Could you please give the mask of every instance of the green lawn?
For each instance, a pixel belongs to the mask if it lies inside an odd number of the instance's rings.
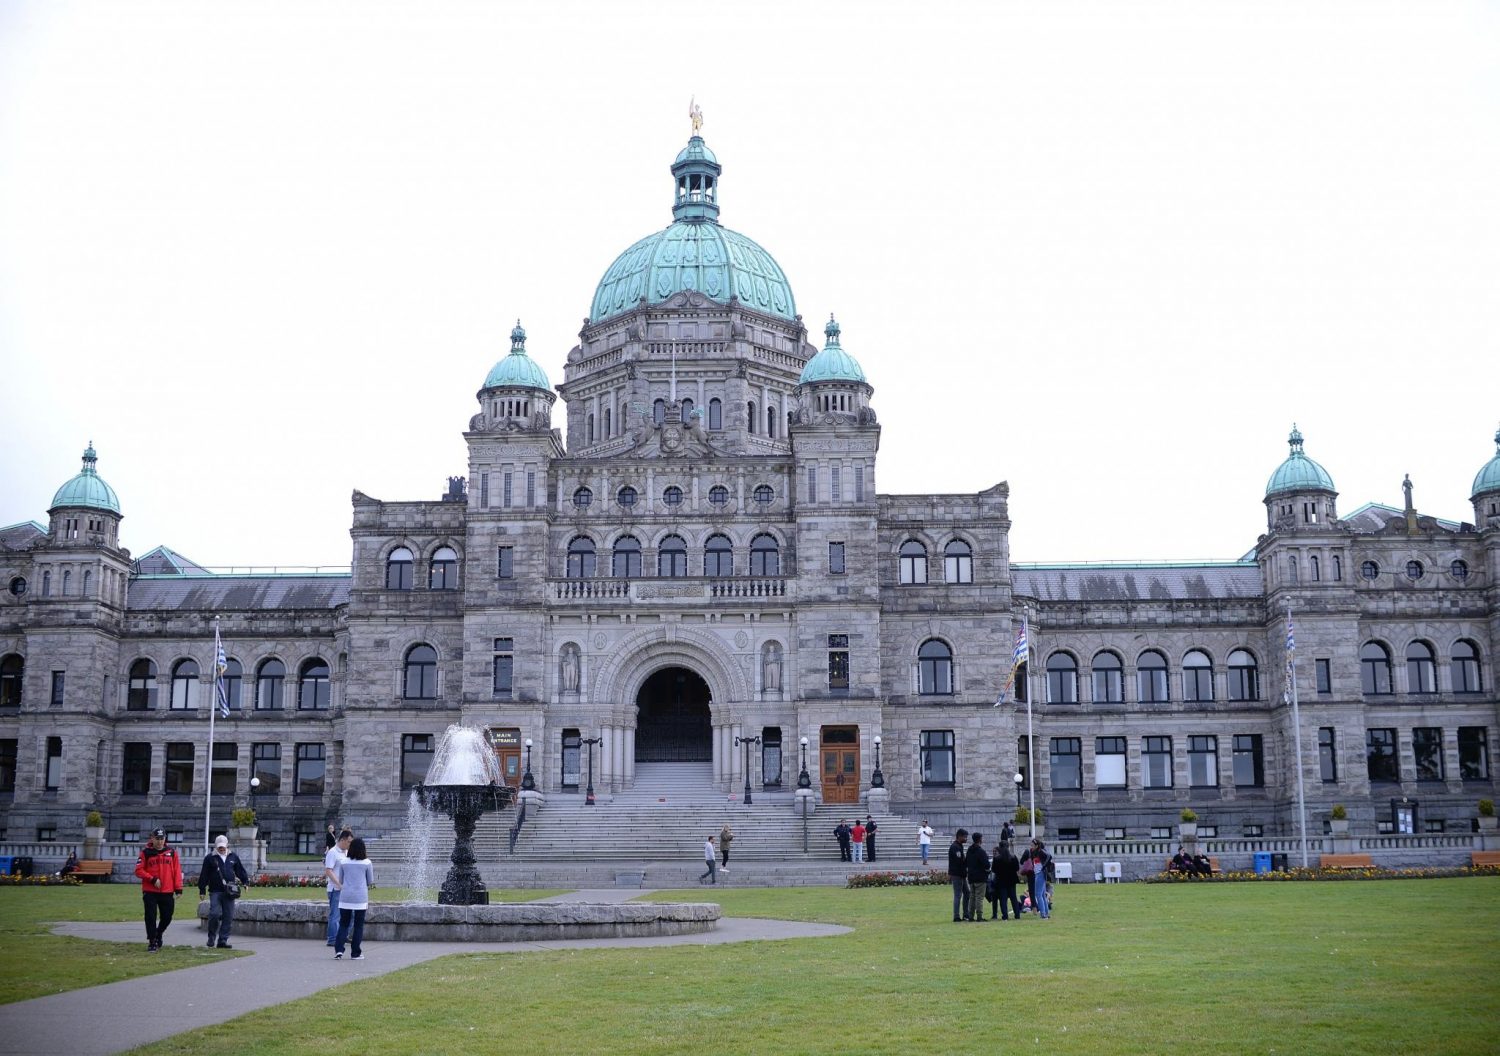
[[[1476,878],[1416,881],[1064,887],[1052,922],[952,924],[946,888],[721,890],[713,894],[728,914],[818,920],[850,925],[855,933],[833,938],[705,947],[459,955],[334,990],[140,1050],[151,1054],[222,1051],[268,1054],[486,1054],[520,1045],[554,1054],[731,1054],[1092,1053],[1480,1053],[1497,1051],[1500,879]]]

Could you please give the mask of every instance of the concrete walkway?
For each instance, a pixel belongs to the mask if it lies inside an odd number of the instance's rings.
[[[100,1056],[122,1052],[193,1029],[222,1023],[253,1011],[294,1000],[349,982],[368,979],[454,953],[510,954],[545,950],[710,945],[748,941],[822,937],[846,933],[851,929],[814,923],[746,918],[722,918],[714,931],[702,934],[654,938],[590,939],[516,943],[385,942],[368,944],[364,961],[335,960],[323,942],[234,936],[232,945],[253,955],[0,1006],[0,1053],[39,1056]],[[142,926],[138,923],[64,923],[52,928],[55,934],[134,944],[143,948]],[[541,901],[624,902],[650,891],[605,889],[573,892]],[[167,931],[168,945],[202,945],[206,934],[198,928],[174,926]]]

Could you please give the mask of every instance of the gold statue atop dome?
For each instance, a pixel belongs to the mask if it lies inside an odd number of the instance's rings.
[[[694,136],[699,136],[703,121],[703,115],[700,107],[695,103],[695,96],[690,99],[689,115],[692,125],[692,131]]]

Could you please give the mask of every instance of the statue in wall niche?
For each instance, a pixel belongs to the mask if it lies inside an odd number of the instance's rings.
[[[562,651],[560,662],[560,679],[563,692],[575,692],[579,690],[581,662],[578,647],[570,642]]]
[[[782,654],[780,646],[775,643],[768,643],[764,650],[762,680],[763,688],[769,692],[779,692],[782,684]]]

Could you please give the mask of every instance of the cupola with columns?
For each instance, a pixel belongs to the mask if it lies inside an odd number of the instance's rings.
[[[1336,502],[1337,492],[1331,477],[1323,467],[1305,454],[1303,437],[1295,423],[1288,438],[1290,453],[1268,480],[1264,501],[1267,509],[1268,531],[1287,530],[1303,530],[1332,527],[1337,515]]]

